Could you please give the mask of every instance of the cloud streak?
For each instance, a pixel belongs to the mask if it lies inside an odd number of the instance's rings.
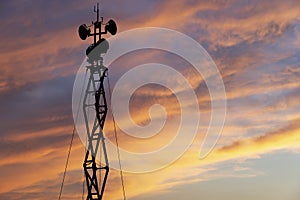
[[[203,79],[196,74],[186,62],[166,53],[158,52],[133,53],[115,62],[111,69],[112,82],[124,72],[133,66],[146,62],[155,61],[170,65],[182,73],[189,81],[197,93],[200,107],[203,112],[201,126],[196,140],[184,156],[168,167],[158,172],[143,175],[125,174],[127,196],[139,198],[143,194],[170,192],[177,186],[222,177],[222,163],[240,159],[257,158],[264,154],[275,155],[277,151],[299,152],[300,145],[299,112],[299,58],[300,24],[298,1],[254,1],[250,3],[245,1],[182,1],[136,1],[133,5],[123,1],[103,2],[103,16],[116,19],[121,30],[146,26],[159,26],[176,29],[189,35],[202,44],[208,51],[216,62],[224,79],[228,100],[228,110],[227,121],[221,138],[212,154],[204,160],[198,160],[199,148],[205,134],[210,117],[210,104],[209,95]],[[75,73],[83,58],[85,48],[88,44],[79,40],[76,25],[90,21],[92,4],[80,1],[67,1],[65,5],[57,1],[37,1],[20,3],[15,1],[0,2],[2,20],[4,29],[0,34],[1,39],[0,72],[0,156],[0,173],[1,179],[0,188],[0,199],[52,199],[57,197],[68,144],[73,122],[71,115],[71,92]],[[148,142],[156,144],[147,146],[145,142],[133,139],[120,132],[121,146],[133,151],[148,151],[161,146],[172,137],[179,119],[177,100],[164,88],[152,85],[140,88],[132,99],[131,112],[136,123],[143,125],[149,121],[148,108],[154,103],[162,103],[167,109],[170,121],[165,130]],[[64,194],[66,199],[81,198],[83,147],[80,140],[76,137],[72,153]],[[121,197],[121,187],[118,172],[112,169],[105,198],[110,199],[117,199]],[[106,125],[108,137],[112,139],[112,118],[108,117]],[[221,172],[217,177],[210,173],[217,169]]]

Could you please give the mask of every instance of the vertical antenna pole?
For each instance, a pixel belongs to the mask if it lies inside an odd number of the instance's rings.
[[[97,22],[99,22],[99,3],[97,3]]]

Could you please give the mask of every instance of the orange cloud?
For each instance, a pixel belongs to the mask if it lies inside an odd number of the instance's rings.
[[[134,28],[141,26],[163,26],[185,31],[190,31],[199,42],[207,42],[210,49],[215,50],[225,47],[229,47],[243,43],[252,44],[256,42],[269,43],[283,34],[289,28],[292,21],[299,18],[299,9],[295,4],[278,1],[274,1],[272,6],[267,3],[259,3],[259,7],[249,5],[239,9],[233,15],[227,16],[232,10],[235,1],[227,1],[228,3],[221,1],[198,3],[190,5],[183,1],[168,1],[161,5],[157,14],[151,18],[126,24],[126,20],[120,22],[121,29]],[[266,153],[272,153],[278,150],[288,150],[292,151],[300,148],[300,129],[298,125],[300,121],[296,120],[289,125],[277,131],[244,139],[242,132],[251,128],[271,128],[268,124],[264,123],[259,115],[264,112],[273,116],[267,118],[279,118],[271,113],[278,110],[278,106],[274,108],[269,107],[258,110],[245,112],[239,112],[246,107],[239,107],[231,113],[230,119],[252,119],[260,121],[260,125],[239,125],[233,124],[226,126],[218,147],[205,160],[198,160],[199,148],[206,130],[200,130],[199,135],[191,148],[184,156],[167,168],[156,172],[142,175],[130,174],[124,174],[128,198],[151,192],[157,193],[166,191],[175,186],[183,184],[202,181],[202,175],[213,169],[214,165],[228,160],[259,156]],[[75,32],[77,27],[68,27],[67,29],[58,31],[55,36],[51,35],[45,35],[38,40],[30,39],[23,42],[32,46],[23,45],[19,50],[5,52],[0,55],[1,72],[0,79],[0,92],[10,90],[11,79],[15,82],[15,87],[20,87],[30,81],[37,82],[51,79],[57,76],[63,76],[75,73],[75,69],[69,70],[68,65],[79,66],[78,61],[66,60],[59,63],[55,62],[61,51],[81,47],[83,43],[79,41]],[[2,181],[0,192],[5,192],[32,185],[47,180],[60,180],[65,160],[68,142],[49,144],[43,147],[12,156],[8,156],[0,161],[1,177],[7,181]],[[221,58],[216,57],[228,89],[227,94],[230,100],[258,94],[299,88],[299,81],[287,81],[274,83],[268,79],[263,79],[261,86],[251,85],[251,80],[230,82],[234,76],[238,76],[244,71],[243,67],[248,68],[262,61],[261,52],[255,53],[256,49],[250,54],[246,53],[236,56],[231,53]],[[25,133],[21,135],[4,138],[9,142],[23,143],[34,146],[31,140],[39,141],[46,136],[66,136],[66,130],[72,130],[71,126],[54,127],[48,130]],[[171,118],[179,115],[175,100],[167,99],[170,95],[169,91],[159,90],[159,95],[150,90],[137,91],[137,95],[143,96],[146,94],[157,95],[163,104],[167,104]],[[118,171],[111,170],[106,196],[109,199],[117,199],[121,197],[121,189]],[[74,145],[69,168],[69,172],[82,170],[82,162],[84,149],[77,137]],[[134,120],[141,125],[149,120],[146,107],[153,102],[148,99],[143,105],[133,109]],[[176,128],[171,124],[163,138],[153,138],[156,145],[150,147],[154,148],[164,144],[172,135]],[[121,136],[122,144],[126,148],[137,151],[142,145],[135,145],[137,141]],[[203,80],[190,75],[190,71],[183,71],[195,89]],[[297,95],[291,95],[287,100],[285,109],[297,106]],[[200,104],[206,104],[205,109],[209,106],[209,97],[207,93],[199,98]],[[290,56],[290,53],[280,52],[285,55],[272,57],[272,62],[279,61]],[[284,73],[290,73],[287,77],[298,72],[296,68],[290,68]],[[300,116],[288,112],[287,117],[290,121]],[[67,197],[71,199],[80,195],[66,192]],[[63,67],[62,74],[52,74],[55,70]],[[112,123],[107,121],[107,130],[111,131]],[[70,180],[68,184],[74,184],[82,180]],[[206,30],[207,34],[198,33],[200,28]],[[238,136],[240,140],[227,145]],[[208,120],[210,116],[205,116],[202,120]],[[25,193],[34,189],[23,189]],[[136,60],[142,61],[146,57],[141,57]],[[255,104],[245,105],[254,108]],[[187,25],[191,26],[192,30],[187,28]],[[44,62],[48,56],[50,57],[48,61]],[[214,16],[208,12],[213,11]]]
[[[156,188],[149,188],[150,191],[162,192],[178,185],[202,181],[201,177],[205,177],[209,179],[207,176],[201,176],[214,168],[212,165],[233,159],[248,158],[257,157],[262,154],[275,152],[279,150],[288,150],[293,151],[296,149],[300,149],[300,129],[299,124],[300,120],[296,120],[289,125],[279,130],[265,134],[265,135],[237,141],[230,145],[216,149],[206,158],[202,160],[197,159],[199,147],[198,145],[195,146],[176,162],[166,169],[146,175],[140,175],[146,179],[144,181],[135,181],[133,176],[131,180],[130,175],[125,174],[128,180],[136,183],[135,184],[131,183],[137,187],[139,182],[148,183]],[[194,172],[188,174],[184,173],[182,169],[185,171]],[[139,194],[139,192],[136,194],[131,194],[135,196]],[[136,187],[132,187],[133,191]]]

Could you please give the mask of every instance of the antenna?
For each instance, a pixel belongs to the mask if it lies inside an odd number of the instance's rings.
[[[101,55],[96,55],[94,54],[101,53],[106,53],[109,47],[109,45],[107,41],[103,38],[102,39],[102,35],[109,33],[114,36],[117,32],[117,27],[116,22],[112,19],[110,19],[107,23],[103,24],[103,17],[101,17],[101,21],[99,21],[99,3],[97,3],[97,8],[95,5],[94,8],[94,12],[96,12],[96,21],[94,22],[90,25],[83,24],[79,26],[78,31],[79,36],[82,40],[86,40],[88,37],[93,36],[94,41],[93,42],[87,49],[85,54],[89,57],[88,61],[91,62],[95,61]],[[100,49],[98,51],[100,52],[92,52],[92,50],[96,48],[100,43],[102,44]],[[93,34],[91,31],[90,27],[92,27],[93,25]],[[103,33],[102,30],[102,26],[105,25]]]
[[[97,21],[99,21],[99,3],[97,3],[97,11],[94,5],[94,12],[97,12]]]

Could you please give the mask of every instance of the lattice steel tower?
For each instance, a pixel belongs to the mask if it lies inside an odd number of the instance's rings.
[[[87,60],[89,64],[86,67],[89,73],[89,78],[83,100],[83,111],[87,135],[87,147],[83,165],[85,176],[85,180],[87,188],[87,200],[101,200],[103,197],[105,187],[109,171],[109,165],[105,143],[105,140],[103,130],[108,108],[105,93],[104,84],[104,80],[107,75],[107,69],[103,64],[103,59],[102,55],[107,52],[109,45],[107,41],[100,37],[104,34],[110,33],[114,36],[118,30],[115,22],[111,20],[104,24],[103,19],[99,20],[99,4],[97,4],[97,9],[95,6],[93,11],[97,13],[97,21],[91,23],[93,24],[89,26],[85,24],[81,25],[78,30],[80,38],[84,41],[88,36],[93,36],[94,42],[86,49]],[[88,111],[91,107],[95,109],[95,116],[92,127],[90,127],[89,120]],[[103,156],[104,164],[98,163],[97,165],[96,160],[97,157]],[[95,99],[94,104],[89,104],[89,95],[94,95]],[[91,33],[90,27],[93,27],[93,33]],[[104,31],[102,31],[102,26],[104,26]]]

